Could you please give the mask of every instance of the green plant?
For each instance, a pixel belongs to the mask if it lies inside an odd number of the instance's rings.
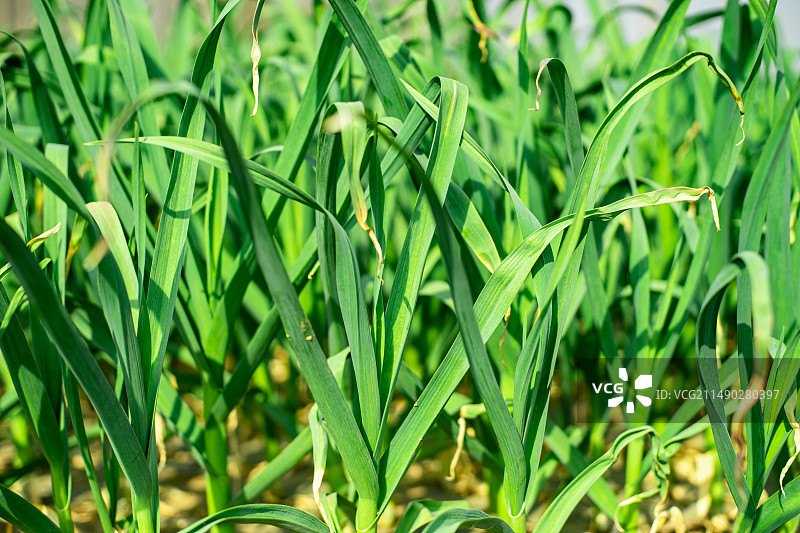
[[[309,15],[293,3],[210,3],[210,30],[191,3],[181,3],[169,43],[160,47],[142,0],[90,0],[75,41],[66,41],[56,22],[70,10],[59,2],[31,0],[39,29],[24,40],[3,33],[1,221],[0,347],[6,368],[0,414],[23,463],[0,484],[0,517],[23,531],[72,531],[70,449],[80,450],[102,530],[160,531],[159,469],[166,457],[156,428],[163,419],[203,469],[208,516],[181,531],[233,532],[236,523],[264,523],[295,531],[376,531],[413,461],[457,446],[481,466],[491,494],[484,511],[442,502],[413,502],[396,526],[398,531],[559,531],[585,498],[623,530],[656,529],[669,518],[671,466],[687,440],[707,430],[737,512],[736,531],[765,531],[798,526],[800,487],[793,478],[800,434],[795,418],[798,336],[793,300],[799,260],[793,234],[799,196],[800,127],[792,51],[781,48],[774,24],[776,2],[729,3],[722,12],[687,18],[688,0],[674,0],[643,44],[627,45],[613,15],[597,0],[588,2],[598,25],[585,51],[577,51],[568,9],[536,2],[503,2],[492,15],[481,0],[398,2],[385,11],[362,0],[332,0]],[[569,366],[578,351],[614,368],[631,359],[658,382],[696,353],[699,395],[668,416],[647,404],[637,418],[622,414],[618,431],[607,417],[586,427],[569,414],[591,376],[570,383]],[[237,492],[228,467],[232,413],[273,450],[268,464]],[[311,452],[312,490],[321,520],[289,505],[252,503]],[[12,484],[40,464],[36,442],[52,478],[54,522],[15,491]],[[686,29],[716,16],[723,19],[720,53],[711,55]],[[775,398],[729,403],[708,394],[737,382],[743,390],[780,390]],[[288,379],[307,384],[308,395],[275,379],[268,363],[281,349],[288,353]],[[511,52],[491,28],[505,26],[514,6],[521,9]],[[607,474],[625,453],[624,485],[615,491]],[[736,332],[736,353],[721,351],[718,329]],[[552,493],[544,484],[562,466],[571,479]],[[206,35],[195,56],[184,42],[200,28]],[[232,27],[241,14],[250,28],[245,39]],[[548,77],[557,100],[541,102]],[[94,466],[98,441],[102,451],[102,481]],[[130,490],[131,515],[119,511],[128,495],[120,471]],[[592,64],[598,48],[610,53],[603,65]],[[262,405],[279,432],[250,403]],[[658,501],[653,511],[639,505],[649,497]],[[187,401],[187,393],[201,397],[201,409]],[[534,74],[531,51],[544,58]],[[308,407],[308,428],[297,420]],[[724,290],[736,279],[735,299]],[[98,419],[85,412],[84,395]],[[281,451],[281,432],[292,439]]]

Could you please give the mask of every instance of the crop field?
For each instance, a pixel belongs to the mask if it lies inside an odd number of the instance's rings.
[[[795,237],[800,198],[800,48],[787,44],[782,30],[797,31],[773,0],[721,1],[712,11],[690,9],[689,0],[650,2],[516,0],[181,0],[160,3],[143,0],[6,0],[0,28],[0,529],[9,533],[244,533],[285,530],[299,533],[612,532],[796,532],[800,527],[800,415],[797,398],[800,367],[800,246]]]

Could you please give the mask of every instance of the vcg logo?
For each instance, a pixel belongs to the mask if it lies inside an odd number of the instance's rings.
[[[610,409],[623,403],[625,386],[623,383],[628,383],[628,376],[626,368],[619,368],[619,375],[620,382],[612,383],[591,383],[595,394],[599,394],[601,391],[608,395],[615,395],[607,401]],[[642,390],[652,388],[652,375],[642,375],[635,379],[633,386],[634,390]],[[652,401],[650,397],[638,394],[634,397],[644,406],[650,406]],[[635,409],[635,401],[628,401],[626,404],[626,413],[634,413]]]

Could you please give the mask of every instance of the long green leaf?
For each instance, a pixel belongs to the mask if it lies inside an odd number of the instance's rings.
[[[61,531],[51,520],[32,504],[3,485],[0,485],[0,517],[26,533],[61,533]]]
[[[294,508],[282,505],[266,504],[253,504],[234,507],[221,511],[199,521],[183,529],[178,533],[203,533],[216,525],[225,523],[256,524],[266,524],[297,533],[329,533],[329,529],[323,522],[309,514]]]
[[[632,443],[641,440],[649,434],[657,443],[657,433],[649,425],[629,430],[619,436],[609,450],[573,479],[567,487],[561,491],[547,508],[534,529],[534,533],[558,530],[562,528],[572,512],[589,489],[617,460],[623,449]]]
[[[96,361],[92,356],[65,309],[42,274],[35,259],[13,231],[4,221],[0,221],[0,250],[12,265],[21,284],[25,289],[32,306],[36,309],[49,336],[87,394],[103,424],[110,441],[135,494],[141,497],[148,497],[152,490],[152,484],[143,451],[114,393]]]
[[[406,114],[408,108],[403,97],[401,88],[372,30],[369,26],[354,0],[331,0],[331,5],[346,29],[363,60],[365,65],[382,100],[384,107],[389,115],[400,118]]]
[[[381,470],[387,476],[387,493],[381,505],[388,503],[388,497],[397,485],[433,421],[468,368],[463,342],[459,336],[389,445],[381,460]],[[495,329],[536,261],[554,238],[570,226],[576,215],[567,215],[536,230],[503,260],[484,287],[475,303],[474,308],[482,338],[485,342]],[[708,193],[708,189],[696,189],[679,187],[645,193],[630,197],[600,208],[584,211],[585,223],[595,220],[608,220],[626,210],[681,201],[693,201]]]

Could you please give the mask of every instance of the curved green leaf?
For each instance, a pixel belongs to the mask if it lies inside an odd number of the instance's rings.
[[[252,504],[234,507],[218,512],[183,529],[178,533],[204,533],[216,525],[227,523],[254,524],[266,524],[297,533],[330,533],[328,527],[320,520],[309,514],[294,508],[282,505],[270,504]]]
[[[11,490],[0,484],[0,517],[7,521],[11,525],[15,526],[26,533],[61,533],[61,530],[46,516],[34,506]]]
[[[559,530],[563,527],[572,512],[595,482],[602,477],[617,460],[623,449],[630,444],[643,438],[649,434],[657,442],[657,434],[654,429],[648,426],[628,430],[620,435],[609,450],[585,469],[571,481],[567,487],[561,491],[547,508],[534,529],[534,533],[541,533]]]
[[[32,307],[37,311],[50,338],[89,397],[103,425],[116,454],[135,494],[140,497],[149,497],[152,487],[149,470],[141,446],[115,394],[76,328],[63,305],[38,267],[37,261],[5,221],[0,220],[0,250],[13,266],[16,275],[27,294]]]
[[[498,518],[492,517],[481,511],[469,509],[450,509],[445,511],[432,520],[422,531],[422,533],[455,533],[460,530],[470,530],[481,529],[491,533],[512,533],[513,530],[504,522]]]

